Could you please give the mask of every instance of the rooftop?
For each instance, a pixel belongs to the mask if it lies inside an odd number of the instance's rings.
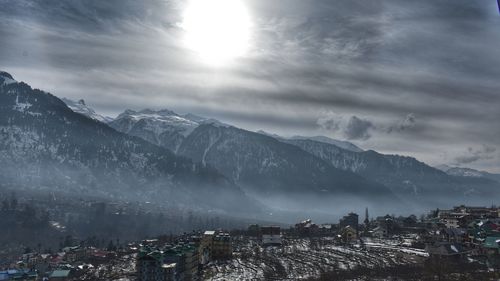
[[[55,270],[50,274],[50,278],[64,278],[69,276],[70,272],[70,270]]]

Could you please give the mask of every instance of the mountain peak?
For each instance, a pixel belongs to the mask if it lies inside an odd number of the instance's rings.
[[[2,85],[6,85],[14,83],[18,83],[17,82],[13,77],[12,75],[4,71],[0,71],[0,86]]]
[[[12,80],[14,80],[13,76],[10,74],[4,71],[0,71],[0,77],[3,77],[8,78]]]
[[[70,99],[66,98],[62,98],[61,100],[73,111],[84,115],[92,119],[102,122],[107,123],[112,121],[113,119],[109,117],[101,115],[95,112],[95,110],[90,107],[86,105],[85,101],[82,99],[77,100],[79,101],[74,101]]]
[[[140,113],[138,114],[154,115],[152,114],[163,116],[173,116],[171,115],[177,116],[177,114],[175,112],[168,109],[152,110],[154,109],[145,108],[147,109],[145,109],[138,111],[131,110],[129,109],[124,112],[124,113],[131,114],[135,114]]]

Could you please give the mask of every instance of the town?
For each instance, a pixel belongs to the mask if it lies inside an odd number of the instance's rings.
[[[110,241],[102,247],[90,246],[97,244],[66,241],[60,249],[44,252],[41,247],[34,249],[26,248],[24,254],[10,261],[1,260],[0,280],[135,280],[139,281],[160,280],[369,280],[386,280],[393,277],[402,280],[485,280],[500,277],[500,207],[474,207],[461,205],[448,210],[433,210],[419,217],[412,215],[407,217],[390,215],[370,218],[368,208],[362,216],[349,212],[336,223],[318,224],[309,219],[287,227],[283,226],[251,224],[245,229],[220,229],[190,232],[179,235],[165,235],[146,240],[131,242]]]

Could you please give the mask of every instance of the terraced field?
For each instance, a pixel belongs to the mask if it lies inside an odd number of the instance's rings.
[[[324,238],[320,239],[286,239],[283,247],[273,247],[263,248],[255,240],[243,239],[235,241],[236,251],[232,260],[226,262],[210,264],[205,270],[204,280],[230,280],[297,280],[320,276],[324,272],[346,270],[392,267],[403,265],[419,264],[428,256],[424,250],[405,247],[400,245],[395,241],[366,241],[362,244],[348,245],[338,245],[331,239]]]

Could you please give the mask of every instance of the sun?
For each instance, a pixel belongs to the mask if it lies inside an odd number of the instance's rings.
[[[201,58],[205,62],[211,65],[218,66],[226,64],[238,57],[243,56],[247,51],[249,47],[251,23],[249,14],[244,4],[239,0],[190,0],[183,15],[183,19],[181,26],[185,33],[184,40],[187,48],[196,52]]]

